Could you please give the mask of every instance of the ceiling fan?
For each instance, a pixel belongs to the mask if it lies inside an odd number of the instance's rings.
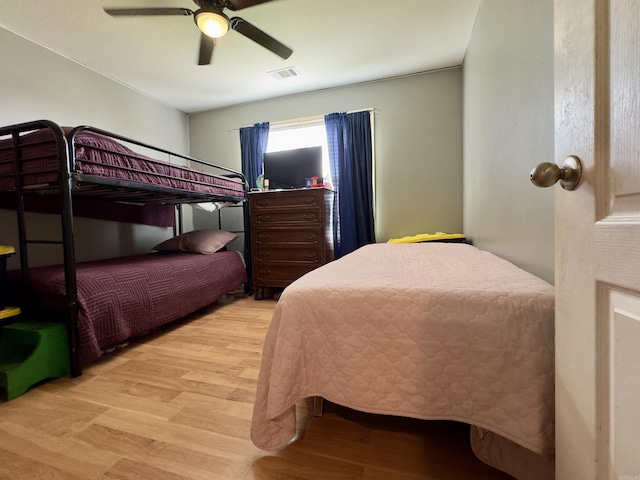
[[[200,8],[194,11],[186,8],[156,7],[140,8],[104,8],[105,12],[112,16],[194,16],[195,23],[201,31],[200,47],[198,65],[210,65],[216,40],[226,34],[230,28],[261,45],[284,59],[288,58],[293,52],[292,50],[277,40],[240,17],[229,18],[222,10],[227,9],[235,11],[273,0],[193,0]]]

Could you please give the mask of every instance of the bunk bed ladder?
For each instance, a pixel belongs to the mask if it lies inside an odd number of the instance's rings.
[[[77,290],[75,266],[75,252],[73,232],[73,214],[71,197],[72,179],[70,173],[68,144],[63,130],[55,123],[45,120],[21,124],[12,134],[13,140],[13,157],[15,165],[16,207],[18,230],[20,268],[21,272],[21,289],[22,301],[28,313],[31,304],[28,277],[29,262],[28,255],[28,246],[38,244],[61,245],[63,250],[65,281],[65,318],[67,326],[69,365],[71,376],[80,376],[77,324],[78,314]],[[54,240],[30,239],[27,235],[24,183],[24,174],[22,167],[19,137],[21,132],[33,130],[45,128],[51,131],[55,139],[57,151],[57,156],[60,160],[59,198],[61,206],[61,220],[62,240]]]

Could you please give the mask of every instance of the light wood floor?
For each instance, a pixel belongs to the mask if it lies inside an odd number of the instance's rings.
[[[252,445],[248,435],[263,340],[275,302],[231,297],[182,321],[146,337],[88,367],[80,377],[48,381],[10,402],[0,403],[0,479],[67,479],[181,480],[185,479],[264,480],[424,480],[447,479],[507,480],[511,478],[477,461],[469,447],[468,426],[447,422],[429,422],[364,414],[326,403],[324,416],[320,418],[309,415],[311,406],[303,403],[298,406],[301,439],[280,452],[263,452]]]

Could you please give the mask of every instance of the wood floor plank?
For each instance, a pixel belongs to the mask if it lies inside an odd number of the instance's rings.
[[[141,383],[146,383],[153,386],[165,386],[169,388],[176,389],[186,392],[198,393],[219,398],[230,398],[235,395],[241,396],[246,399],[247,395],[251,395],[249,401],[253,402],[255,395],[255,385],[248,388],[240,388],[234,385],[233,382],[227,382],[227,385],[222,385],[183,378],[181,377],[174,377],[148,373],[144,368],[149,364],[145,362],[140,362],[134,364],[128,365],[127,368],[115,369],[106,374],[110,379],[124,381],[131,379]]]
[[[71,398],[66,398],[53,394],[42,388],[37,388],[8,403],[0,404],[0,421],[5,420],[10,421],[23,427],[41,433],[46,433],[60,437],[71,436],[93,422],[96,417],[108,411],[108,407],[94,404],[75,397]]]
[[[188,478],[200,480],[225,479],[241,479],[251,467],[250,463],[243,461],[234,461],[227,458],[198,452],[175,445],[97,425],[93,425],[81,434],[82,438],[96,448],[110,451],[134,462],[139,465],[147,465]]]
[[[7,450],[2,450],[0,453],[0,480],[12,480],[18,478],[57,480],[83,480],[85,477],[74,475],[69,472],[61,470],[33,459],[16,454]]]
[[[117,382],[109,378],[95,377],[87,381],[71,386],[52,387],[48,390],[61,396],[79,399],[109,408],[118,408],[141,413],[150,414],[166,419],[173,417],[180,410],[167,403],[173,398],[180,394],[180,390],[164,389],[154,385],[146,385],[140,382],[124,381]]]
[[[156,480],[191,480],[187,477],[163,470],[146,464],[140,463],[124,458],[105,473],[102,478],[112,480],[147,480],[151,479]]]
[[[225,373],[230,370],[238,369],[238,364],[242,359],[246,359],[246,355],[242,357],[234,357],[233,353],[227,352],[223,354],[206,351],[199,352],[189,351],[182,351],[176,348],[171,348],[161,347],[140,355],[135,359],[139,361],[148,362],[160,365],[172,365],[176,367],[182,367],[189,370],[206,371]]]
[[[251,388],[234,388],[225,398],[235,401],[239,402],[248,403],[252,405],[255,399],[255,387]]]
[[[243,368],[238,371],[234,371],[230,374],[226,372],[221,373],[207,370],[191,371],[184,375],[183,379],[223,386],[235,386],[249,390],[255,390],[256,382],[253,378],[244,378],[240,375],[246,370]]]
[[[12,421],[1,420],[0,425],[0,460],[7,451],[12,454],[34,459],[40,463],[73,476],[89,479],[97,479],[105,471],[118,461],[118,457],[107,452],[97,451],[85,445],[74,437],[66,436],[60,437],[31,428],[26,428]]]
[[[205,409],[209,412],[225,414],[237,418],[250,418],[253,410],[253,404],[241,403],[230,399],[226,399],[190,392],[183,392],[169,403],[175,407],[179,407],[185,409],[192,408]]]
[[[109,395],[115,392],[131,397],[145,399],[151,402],[162,403],[169,403],[183,392],[181,390],[157,386],[139,382],[129,381],[115,381],[114,379],[103,376],[100,376],[93,379],[85,385],[81,384],[84,388],[90,388],[105,395]],[[81,388],[74,388],[75,392]]]
[[[298,440],[279,452],[259,451],[250,441],[249,432],[264,337],[276,304],[275,300],[256,301],[251,298],[229,297],[180,321],[133,340],[129,346],[104,357],[88,367],[80,377],[48,381],[12,401],[0,403],[0,480],[114,480],[328,480],[503,480],[511,478],[481,463],[471,452],[466,427],[450,422],[425,422],[359,413],[327,402],[323,418],[313,417],[311,399],[296,404]]]
[[[334,458],[315,454],[293,445],[287,451],[274,456],[265,456],[258,459],[254,464],[248,479],[255,480],[290,479],[319,480],[335,479],[346,480],[361,480],[364,473],[364,466]]]
[[[248,437],[240,438],[214,432],[197,427],[160,420],[154,417],[136,414],[120,410],[114,410],[96,418],[94,424],[153,439],[161,442],[168,443],[198,452],[210,454],[219,456],[237,461],[244,461],[244,459],[258,457],[260,452],[250,441]]]

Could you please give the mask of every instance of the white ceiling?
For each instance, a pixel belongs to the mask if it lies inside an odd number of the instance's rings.
[[[197,66],[200,33],[190,16],[114,18],[103,12],[102,7],[181,7],[195,10],[199,7],[190,0],[0,0],[0,26],[177,109],[190,113],[258,100],[418,73],[462,64],[481,0],[275,0],[227,14],[244,18],[294,50],[291,58],[284,60],[233,30],[217,41],[211,66]],[[276,81],[268,72],[293,66],[300,76]]]

